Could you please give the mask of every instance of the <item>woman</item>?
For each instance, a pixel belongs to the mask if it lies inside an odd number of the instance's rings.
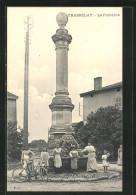
[[[71,158],[71,169],[73,170],[77,170],[78,166],[77,161],[78,163],[78,151],[75,150],[75,146],[72,146],[72,151],[70,151],[69,155]]]
[[[41,166],[45,166],[48,167],[49,165],[49,153],[47,152],[47,148],[43,148],[41,154],[40,160],[40,164]]]
[[[27,165],[27,161],[29,157],[29,155],[27,154],[31,153],[34,158],[35,154],[30,150],[29,149],[26,145],[22,150],[21,159],[21,163],[23,164],[23,168],[25,168]]]
[[[95,151],[94,146],[91,145],[91,143],[88,143],[88,147],[87,145],[84,150],[83,151],[83,152],[87,152],[88,153],[87,157],[88,155],[87,166],[87,170],[88,172],[92,172],[97,171],[97,164]]]
[[[58,145],[57,143],[56,148],[54,148],[53,152],[54,162],[55,170],[58,174],[60,171],[60,169],[62,166],[61,154],[62,150],[59,146],[59,143]]]
[[[120,145],[120,148],[118,150],[118,159],[117,164],[120,166],[122,166],[122,145]]]

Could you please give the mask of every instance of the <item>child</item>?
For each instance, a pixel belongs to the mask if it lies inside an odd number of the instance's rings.
[[[23,164],[23,168],[26,168],[26,170],[22,171],[24,172],[22,173],[26,175],[27,173],[27,163],[29,156],[29,155],[27,154],[32,153],[33,157],[34,156],[36,155],[30,150],[29,149],[26,145],[22,150],[21,159],[21,163]]]
[[[31,177],[31,173],[34,171],[33,158],[33,153],[31,152],[28,153],[28,158],[26,162],[27,164],[28,180],[30,181]]]
[[[21,159],[21,163],[23,164],[23,168],[25,168],[27,165],[27,163],[26,163],[29,157],[28,154],[31,153],[32,153],[33,157],[34,156],[36,155],[30,150],[29,149],[26,145],[22,150]]]
[[[109,166],[109,159],[110,153],[104,150],[104,155],[102,155],[102,165],[104,168],[104,173],[107,173],[107,169]]]

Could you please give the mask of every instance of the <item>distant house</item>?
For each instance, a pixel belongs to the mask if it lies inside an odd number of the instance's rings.
[[[83,97],[83,120],[85,124],[88,114],[91,113],[92,111],[94,112],[98,110],[98,108],[103,107],[112,106],[116,106],[120,109],[122,109],[122,82],[120,82],[110,85],[103,87],[102,86],[102,77],[96,77],[98,78],[94,78],[94,90],[93,90],[86,92],[80,94],[80,97]]]
[[[12,121],[13,122],[17,121],[17,117],[16,110],[17,109],[16,106],[16,101],[18,98],[19,97],[9,92],[7,92],[7,122]]]

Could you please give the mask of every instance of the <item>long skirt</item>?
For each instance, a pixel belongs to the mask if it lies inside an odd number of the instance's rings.
[[[56,154],[54,160],[54,165],[55,167],[60,168],[62,165],[62,161],[60,155],[61,154]]]
[[[33,163],[29,163],[28,165],[27,163],[27,172],[30,173],[34,171],[34,168]]]
[[[77,161],[79,160],[76,158],[72,158],[71,161],[71,169],[75,169],[74,170],[78,168]]]
[[[97,162],[95,156],[95,152],[90,152],[88,155],[87,168],[88,173],[89,172],[93,171],[97,171]]]
[[[120,152],[120,156],[119,154],[117,164],[120,166],[122,166],[122,152]]]

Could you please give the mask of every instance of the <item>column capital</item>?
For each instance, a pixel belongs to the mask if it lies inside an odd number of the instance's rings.
[[[66,48],[67,50],[69,48],[69,44],[70,44],[72,40],[72,37],[69,33],[68,35],[68,31],[65,29],[58,29],[56,32],[56,34],[52,36],[52,39],[56,46],[56,49]]]
[[[74,109],[74,105],[73,105],[70,97],[66,96],[58,95],[60,96],[55,96],[52,101],[52,102],[49,106],[51,110],[62,110],[62,111],[66,109],[67,110],[72,111]]]

